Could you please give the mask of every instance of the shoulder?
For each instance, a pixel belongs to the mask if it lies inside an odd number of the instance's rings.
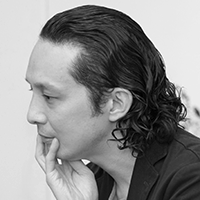
[[[178,187],[179,186],[183,183],[185,188],[186,185],[192,187],[193,189],[192,184],[193,181],[193,185],[197,184],[199,188],[200,184],[200,139],[194,135],[182,129],[179,129],[174,139],[170,145],[169,146],[167,155],[165,159],[164,160],[160,173],[161,177],[163,177],[165,181],[169,183],[170,187],[174,186]],[[200,190],[199,193],[197,194],[200,194]]]
[[[169,147],[169,151],[173,151],[174,152],[174,156],[188,156],[187,159],[189,159],[191,163],[193,161],[200,162],[200,138],[182,129],[178,129],[177,133],[173,141]]]
[[[176,172],[182,168],[189,166],[192,167],[195,163],[200,166],[200,139],[194,135],[182,129],[179,129],[173,140],[169,145],[167,149],[167,153],[163,163],[163,168],[169,172],[169,174]]]
[[[194,135],[182,129],[178,129],[177,133],[174,138],[172,142],[166,147],[165,145],[159,144],[159,146],[156,150],[160,152],[165,152],[162,157],[159,157],[160,159],[153,163],[151,160],[151,165],[153,164],[154,169],[156,170],[159,175],[157,181],[151,191],[152,199],[195,199],[193,200],[199,199],[200,193],[200,189],[199,191],[200,185],[200,139]]]

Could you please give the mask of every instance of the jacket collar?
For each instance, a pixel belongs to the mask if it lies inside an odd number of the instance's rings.
[[[151,189],[156,182],[159,176],[159,174],[157,170],[156,170],[154,166],[156,163],[167,155],[167,145],[163,145],[159,144],[156,141],[151,144],[150,148],[148,148],[146,153],[143,157],[137,158],[130,185],[129,192],[127,200],[137,199],[138,200],[146,200],[148,195],[151,190]]]

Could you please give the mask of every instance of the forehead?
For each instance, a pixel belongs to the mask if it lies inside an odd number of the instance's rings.
[[[30,58],[26,76],[27,81],[49,81],[55,81],[61,81],[64,79],[66,79],[66,75],[69,75],[69,71],[73,66],[76,62],[76,60],[81,51],[80,48],[74,46],[70,44],[62,45],[52,44],[54,43],[48,42],[50,41],[39,40],[36,44],[33,50]]]

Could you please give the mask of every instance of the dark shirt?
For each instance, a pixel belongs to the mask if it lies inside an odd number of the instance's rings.
[[[189,133],[179,128],[176,136],[170,144],[161,144],[157,142],[152,143],[152,144],[143,157],[137,158],[134,169],[132,177],[127,200],[200,200],[200,139]],[[109,197],[112,190],[114,181],[112,177],[103,170],[96,165],[90,162],[89,166],[95,174],[99,192],[99,200],[108,200]]]

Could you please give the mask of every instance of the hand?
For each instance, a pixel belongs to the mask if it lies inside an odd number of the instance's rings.
[[[70,162],[63,160],[62,164],[58,164],[56,156],[59,146],[58,139],[54,138],[50,147],[49,151],[45,157],[44,152],[44,144],[42,141],[40,136],[38,135],[37,139],[36,154],[36,158],[41,167],[46,174],[47,183],[54,194],[57,200],[98,200],[98,194],[97,187],[94,175],[90,169],[81,161],[76,161]]]

